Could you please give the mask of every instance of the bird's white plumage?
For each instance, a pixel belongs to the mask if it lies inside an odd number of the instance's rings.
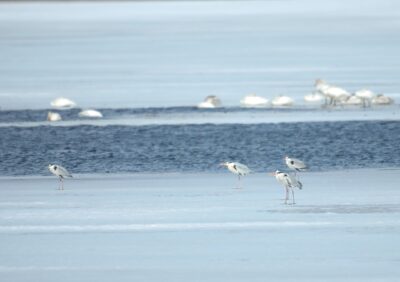
[[[336,86],[331,85],[320,79],[317,79],[315,83],[315,89],[324,96],[325,96],[327,100],[330,100],[330,104],[336,105],[337,102],[343,102],[347,100],[350,95],[350,93],[344,89]]]
[[[287,96],[276,96],[271,102],[272,105],[275,106],[292,106],[294,104],[294,100],[291,98]]]
[[[247,166],[238,162],[225,162],[220,164],[222,165],[220,166],[225,166],[231,172],[237,175],[238,175],[239,187],[237,188],[240,188],[240,177],[249,174],[251,171]]]
[[[344,103],[346,105],[362,105],[363,103],[363,99],[357,96],[353,95],[349,97]]]
[[[304,98],[305,102],[312,103],[322,102],[321,101],[325,98],[322,95],[317,92],[315,93],[309,94],[304,96]]]
[[[285,192],[285,205],[289,199],[289,191],[291,191],[292,195],[292,203],[295,204],[294,193],[294,188],[297,188],[302,189],[303,186],[302,183],[289,173],[281,172],[277,170],[274,175],[275,175],[276,180],[283,186],[284,186]]]
[[[363,89],[356,91],[354,95],[359,98],[362,102],[362,104],[364,107],[369,106],[371,106],[372,99],[375,97],[375,93],[370,90],[366,89]]]
[[[54,100],[50,103],[52,107],[59,108],[70,108],[76,106],[76,103],[73,101],[69,99],[62,97],[60,97]]]
[[[375,97],[375,93],[370,90],[366,89],[363,89],[359,90],[355,92],[355,96],[356,96],[363,99],[373,99],[371,98]]]
[[[247,166],[238,162],[227,162],[220,164],[228,168],[229,171],[240,176],[244,176],[250,173],[251,171]]]
[[[379,105],[389,105],[394,103],[394,101],[393,99],[382,94],[378,94],[376,97],[372,98],[372,104]]]
[[[324,95],[325,91],[331,86],[323,80],[319,79],[318,78],[315,82],[315,87],[316,91],[323,95]]]
[[[63,179],[69,177],[73,177],[72,174],[69,173],[67,169],[59,165],[53,164],[49,164],[48,166],[48,170],[53,174],[58,177],[60,181],[60,185],[59,190],[63,190],[64,188],[63,183]]]
[[[55,112],[48,112],[47,119],[49,121],[60,121],[62,119],[60,114]]]
[[[221,106],[221,101],[218,97],[214,95],[210,95],[205,98],[203,102],[200,103],[196,106],[199,108],[216,108]]]
[[[285,160],[286,164],[288,167],[289,168],[296,171],[301,171],[307,169],[307,165],[302,161],[298,159],[294,158],[291,158],[287,156],[286,155]]]
[[[101,118],[103,117],[102,113],[96,110],[90,109],[86,109],[88,110],[84,110],[78,113],[79,117],[92,118]]]
[[[68,177],[72,177],[72,175],[63,167],[59,165],[51,164],[49,164],[48,168],[50,172],[59,177],[65,178]]]
[[[265,97],[258,96],[254,94],[250,94],[250,95],[245,96],[240,102],[242,106],[247,107],[264,107],[268,105],[268,99],[264,98]]]

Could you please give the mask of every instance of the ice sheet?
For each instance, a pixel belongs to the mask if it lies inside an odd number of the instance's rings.
[[[397,281],[400,271],[396,266],[400,262],[399,235],[400,227],[399,212],[400,193],[398,187],[399,169],[382,170],[356,170],[329,172],[310,172],[300,175],[305,189],[296,192],[297,205],[285,206],[282,201],[283,191],[274,178],[265,174],[253,174],[243,180],[244,189],[236,190],[236,178],[229,173],[211,174],[77,175],[74,179],[65,182],[65,191],[57,191],[57,179],[50,177],[0,178],[0,277],[2,281],[24,281],[28,279],[42,281],[267,281]]]

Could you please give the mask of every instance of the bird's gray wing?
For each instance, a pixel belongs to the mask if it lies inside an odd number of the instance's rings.
[[[297,168],[302,169],[306,169],[307,167],[304,162],[298,159],[293,158],[291,159],[293,163],[293,165]]]
[[[236,169],[240,171],[242,172],[240,173],[247,174],[251,172],[251,171],[246,165],[239,163],[237,163],[235,164],[237,168]]]
[[[61,176],[66,177],[72,177],[72,176],[64,167],[58,166],[59,174],[60,172]]]
[[[294,176],[290,174],[289,176],[291,184],[292,187],[296,187],[300,189],[302,189],[303,186],[301,182]]]

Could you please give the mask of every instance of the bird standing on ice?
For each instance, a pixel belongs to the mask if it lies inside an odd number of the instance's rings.
[[[286,164],[287,165],[289,169],[291,169],[295,171],[295,175],[299,170],[299,172],[302,171],[306,170],[308,168],[303,161],[299,160],[300,159],[291,158],[287,156],[285,156],[285,160]]]
[[[295,188],[303,189],[302,188],[302,183],[296,179],[296,178],[291,175],[287,173],[281,172],[278,169],[274,174],[275,177],[278,182],[284,186],[285,190],[285,204],[288,204],[289,196],[289,191],[291,191],[292,195],[292,204],[295,204],[294,189]]]
[[[58,165],[50,164],[48,166],[49,171],[56,176],[59,177],[60,183],[59,190],[64,190],[64,186],[63,182],[64,178],[69,177],[74,177],[63,167]]]
[[[207,96],[203,102],[199,103],[197,107],[200,108],[216,108],[221,106],[221,101],[218,97],[214,95],[209,95],[211,96]]]
[[[102,113],[96,110],[90,109],[86,110],[84,110],[78,113],[79,118],[80,117],[89,118],[101,118],[103,117]]]
[[[60,97],[54,100],[50,103],[52,107],[63,109],[71,108],[76,106],[76,103],[73,101],[69,99],[62,97]]]
[[[55,112],[48,112],[47,119],[49,121],[60,121],[62,119],[60,114]]]
[[[219,165],[227,167],[228,170],[237,175],[238,175],[238,188],[236,189],[240,189],[240,182],[241,176],[244,176],[250,173],[251,171],[246,165],[236,162],[224,162]]]
[[[371,106],[372,100],[376,95],[375,94],[375,93],[370,90],[366,89],[362,89],[355,92],[355,96],[360,98],[362,100],[362,104],[364,108],[368,106],[369,107]]]

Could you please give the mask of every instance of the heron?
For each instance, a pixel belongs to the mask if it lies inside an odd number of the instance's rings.
[[[303,171],[307,169],[308,169],[307,165],[302,161],[298,159],[294,158],[290,158],[289,156],[285,156],[285,161],[288,168],[295,171],[295,175],[297,176],[297,172]]]
[[[221,166],[225,166],[229,171],[237,175],[238,175],[238,188],[236,189],[240,189],[241,188],[240,185],[241,176],[244,176],[250,173],[251,171],[246,165],[236,162],[225,162],[220,164]]]
[[[292,202],[293,206],[295,204],[294,189],[294,188],[298,188],[301,190],[303,186],[301,182],[294,177],[288,173],[282,172],[278,170],[275,170],[277,171],[273,174],[278,182],[284,186],[285,190],[285,202],[286,206],[288,204],[289,196],[289,191],[291,191],[292,197]]]
[[[68,177],[72,178],[73,176],[63,167],[59,165],[51,164],[48,165],[48,170],[53,174],[59,178],[60,184],[58,190],[64,190],[64,186],[63,182],[64,178]]]

